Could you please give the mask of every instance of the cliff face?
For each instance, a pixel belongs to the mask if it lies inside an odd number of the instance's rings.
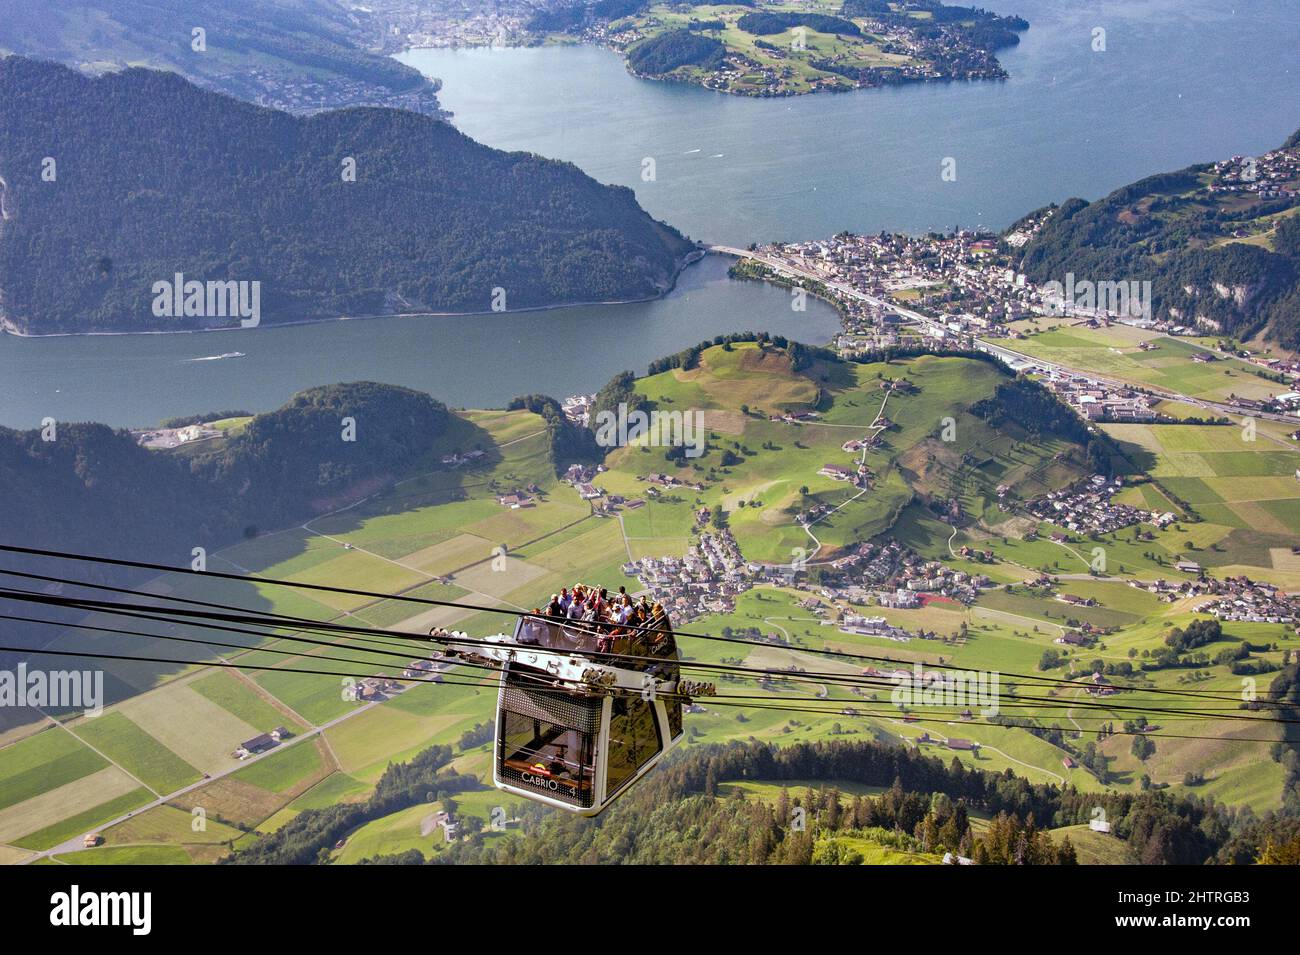
[[[24,333],[181,330],[403,311],[473,312],[652,297],[669,285],[690,245],[678,232],[648,217],[629,189],[600,185],[570,164],[486,148],[430,116],[388,109],[358,108],[301,117],[250,105],[197,87],[173,74],[135,69],[91,79],[57,65],[10,57],[0,61],[0,176],[4,179],[0,297],[8,326]]]

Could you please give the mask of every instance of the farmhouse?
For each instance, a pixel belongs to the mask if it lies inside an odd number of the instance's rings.
[[[817,473],[838,481],[851,481],[855,473],[852,469],[836,464],[825,464]]]
[[[268,750],[276,745],[278,741],[269,734],[264,733],[242,742],[235,752],[240,759]]]

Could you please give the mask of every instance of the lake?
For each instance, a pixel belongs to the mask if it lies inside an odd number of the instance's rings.
[[[46,415],[62,421],[94,420],[117,426],[153,425],[165,417],[226,409],[271,410],[302,388],[347,381],[372,380],[420,389],[456,407],[500,407],[519,394],[546,393],[556,397],[598,389],[622,369],[644,373],[649,362],[716,335],[739,330],[764,330],[815,343],[827,343],[840,329],[838,314],[827,303],[808,297],[805,311],[794,311],[790,292],[763,283],[731,280],[726,274],[731,259],[710,255],[684,272],[672,294],[653,302],[468,316],[396,317],[186,334],[78,336],[27,339],[0,334],[0,425],[33,429]],[[238,351],[243,357],[216,357]]]
[[[692,86],[640,80],[627,73],[619,54],[593,46],[409,51],[398,58],[443,82],[440,98],[464,133],[489,145],[571,160],[597,180],[632,187],[644,208],[696,238],[726,244],[819,238],[841,230],[918,232],[980,226],[1001,229],[1035,208],[1076,195],[1090,200],[1144,176],[1238,153],[1258,153],[1277,146],[1300,124],[1299,22],[1295,0],[1068,0],[1000,0],[985,7],[1024,16],[1031,24],[1018,46],[998,53],[1010,80],[924,85],[767,99],[731,96]],[[941,162],[956,160],[956,181],[941,180]],[[1105,29],[1105,52],[1092,52],[1093,29]],[[644,159],[654,159],[655,181],[642,181]]]
[[[1295,65],[1300,36],[1293,0],[1212,0],[998,0],[996,10],[1023,14],[1032,24],[1019,46],[999,54],[1011,79],[774,99],[748,99],[630,77],[615,52],[584,46],[506,50],[410,51],[399,58],[443,80],[442,100],[464,132],[494,147],[529,150],[574,162],[600,181],[631,186],[646,209],[696,238],[728,243],[822,237],[843,229],[916,231],[979,226],[1000,229],[1030,210],[1075,195],[1091,199],[1146,175],[1237,153],[1258,153],[1281,143],[1300,123],[1300,74]],[[819,301],[797,314],[782,290],[726,279],[726,261],[711,258],[687,271],[674,294],[652,303],[469,317],[394,318],[189,335],[18,339],[0,335],[0,424],[30,429],[44,417],[146,426],[168,416],[232,408],[266,411],[308,386],[365,378],[411,386],[458,406],[500,406],[518,393],[545,392],[557,397],[598,388],[621,369],[643,372],[648,361],[720,333],[758,328],[821,344],[839,328],[835,313]],[[939,177],[944,158],[956,160],[956,182]],[[1105,29],[1106,51],[1092,51],[1094,28]],[[645,158],[654,158],[654,181],[640,178]],[[194,361],[238,350],[246,357]]]

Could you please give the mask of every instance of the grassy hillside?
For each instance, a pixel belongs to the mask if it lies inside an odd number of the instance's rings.
[[[696,368],[671,370],[638,381],[637,391],[661,412],[699,408],[709,435],[708,452],[678,468],[659,447],[629,447],[610,454],[601,486],[631,498],[645,494],[644,476],[663,471],[705,486],[701,492],[675,491],[622,518],[636,553],[672,552],[689,534],[700,506],[721,509],[746,558],[788,564],[797,547],[816,560],[836,557],[847,546],[890,531],[909,502],[957,498],[966,512],[995,527],[1009,518],[997,509],[997,485],[1007,485],[1026,498],[1082,473],[1083,451],[1058,438],[1032,442],[1015,425],[997,430],[969,410],[1004,378],[994,367],[968,359],[928,356],[904,362],[865,364],[821,362],[797,371],[784,351],[745,343],[707,351]],[[849,465],[863,461],[874,476],[867,492],[818,473],[826,464]],[[863,455],[843,452],[843,444],[880,432],[880,446]],[[805,530],[795,520],[796,514],[824,504],[834,512]],[[816,416],[795,422],[768,419],[789,412],[811,412]],[[906,379],[912,387],[906,392],[881,388],[890,379]],[[945,418],[953,418],[953,441],[942,440]],[[872,424],[887,418],[891,425],[882,431]],[[738,460],[722,464],[728,451]]]

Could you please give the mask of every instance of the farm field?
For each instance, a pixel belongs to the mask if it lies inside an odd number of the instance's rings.
[[[1224,401],[1232,394],[1249,398],[1264,398],[1286,390],[1253,372],[1251,365],[1232,357],[1204,363],[1191,360],[1193,356],[1206,350],[1184,340],[1142,331],[1126,326],[1092,329],[1077,325],[1058,324],[1049,330],[1033,333],[1014,344],[1017,351],[1072,368],[1131,383],[1209,400]],[[1142,350],[1137,344],[1143,341],[1154,343],[1153,350]]]

